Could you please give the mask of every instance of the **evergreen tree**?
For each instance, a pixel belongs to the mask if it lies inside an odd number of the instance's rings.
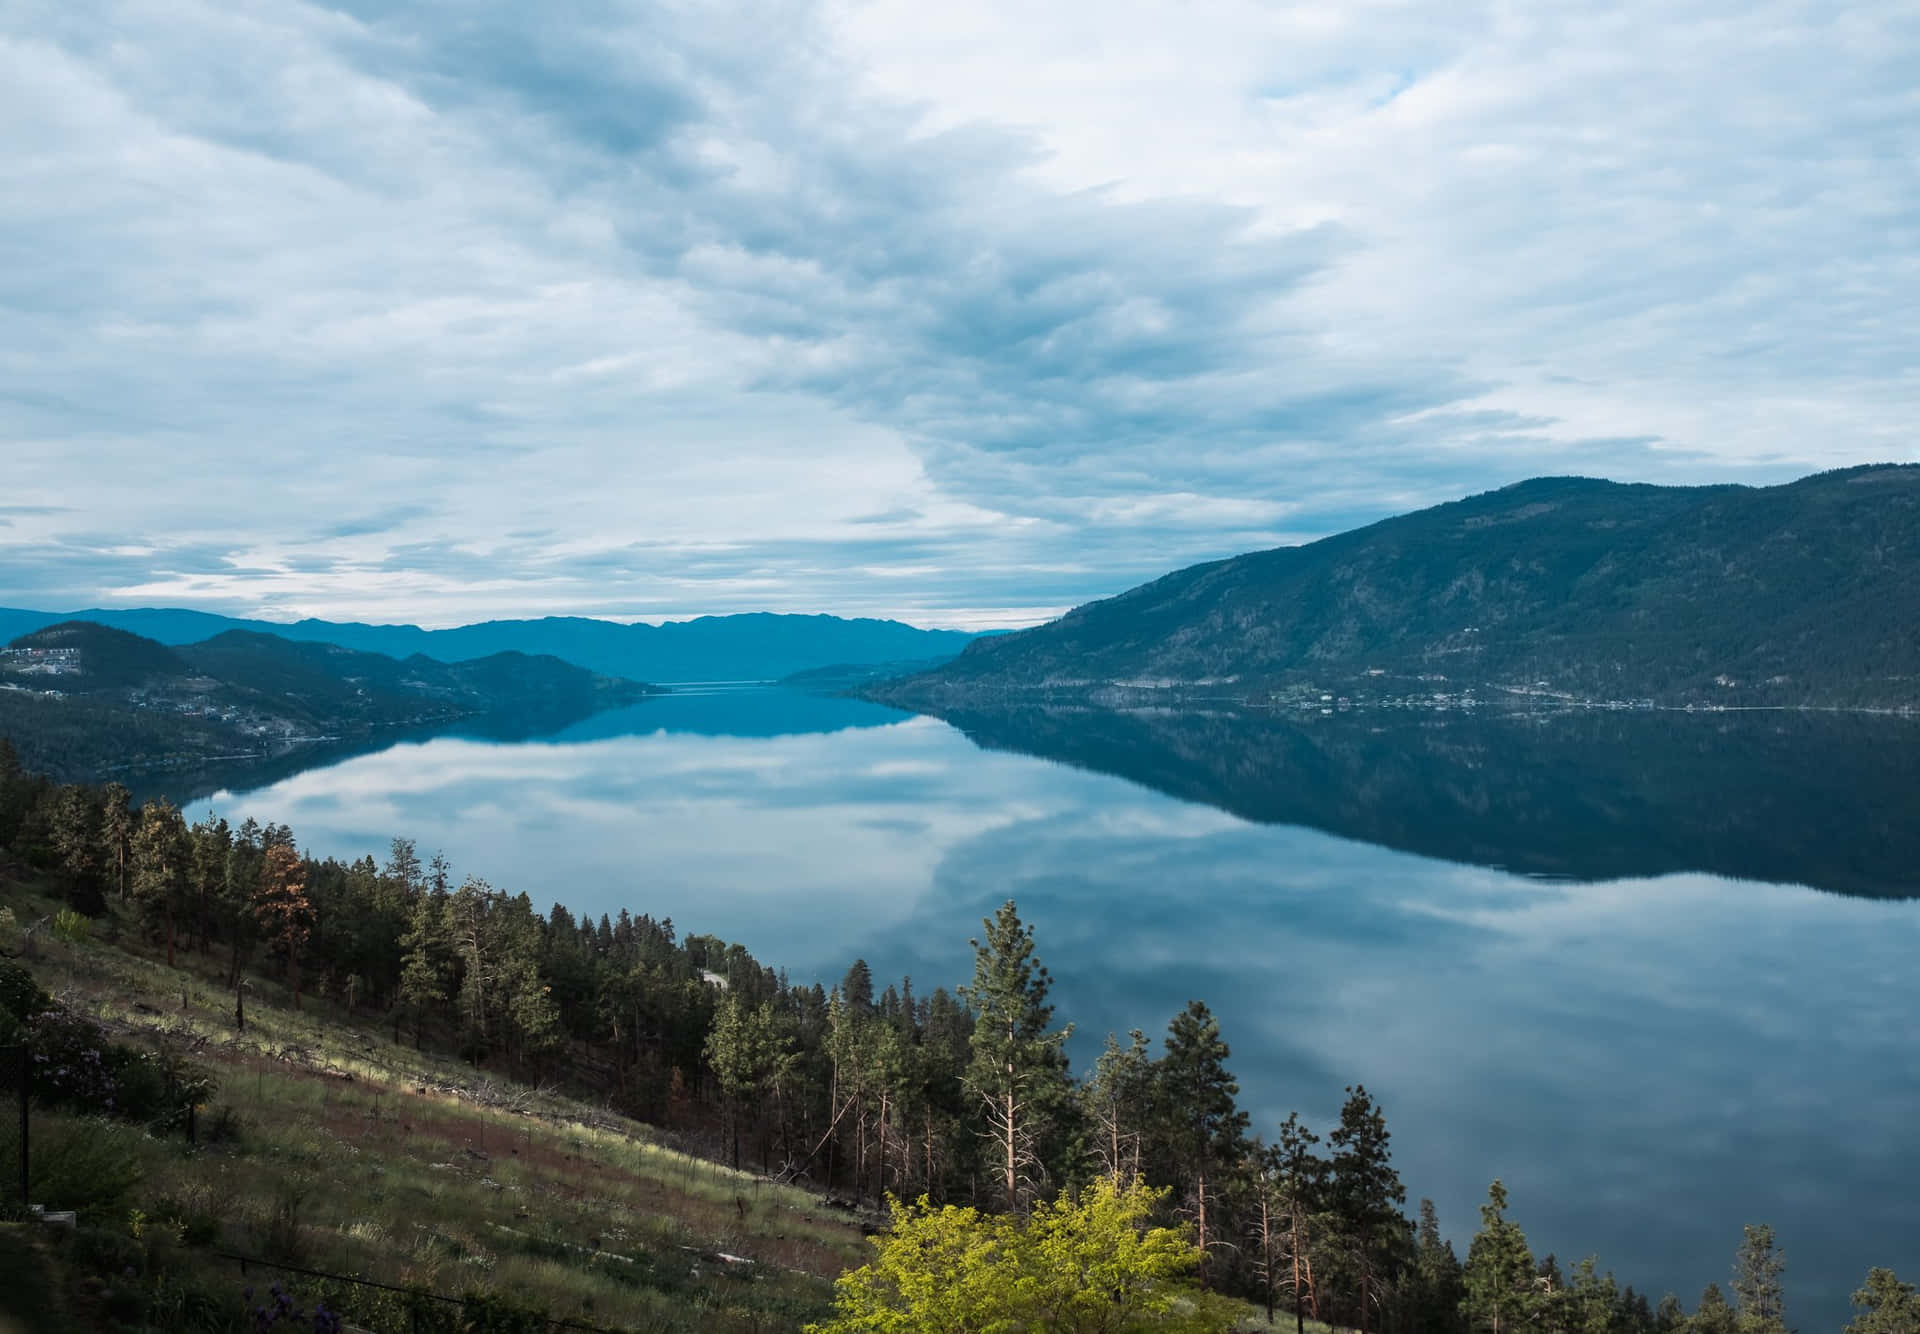
[[[415,898],[401,943],[403,951],[399,987],[400,1004],[411,1017],[416,1047],[420,1046],[426,1020],[449,1002],[453,968],[449,900],[444,891],[428,888]]]
[[[262,861],[259,882],[254,901],[255,915],[270,946],[285,959],[294,1008],[300,1009],[302,953],[312,930],[313,912],[306,893],[307,871],[296,850],[287,843],[276,842],[266,848]]]
[[[1739,1318],[1734,1308],[1728,1304],[1718,1284],[1709,1283],[1703,1292],[1698,1308],[1686,1324],[1687,1334],[1740,1334]]]
[[[732,1166],[740,1168],[740,1141],[739,1124],[742,1109],[749,1099],[764,1092],[770,1083],[779,1057],[777,1031],[771,1002],[752,1008],[730,994],[720,1007],[706,1041],[705,1055],[722,1093],[732,1145]]]
[[[1781,1277],[1785,1268],[1785,1256],[1776,1248],[1773,1230],[1768,1224],[1745,1226],[1742,1244],[1736,1255],[1732,1284],[1742,1334],[1786,1334],[1784,1292]]]
[[[1047,999],[1051,978],[1035,957],[1032,929],[1021,922],[1014,901],[1008,900],[991,919],[984,919],[985,939],[970,941],[975,950],[974,981],[961,992],[976,1014],[966,1081],[982,1105],[995,1149],[995,1171],[1008,1211],[1018,1211],[1026,1188],[1045,1170],[1039,1148],[1046,1121],[1064,1098],[1067,1084],[1064,1046],[1072,1027],[1051,1031],[1053,1008]]]
[[[1281,1125],[1274,1149],[1278,1169],[1277,1202],[1284,1216],[1287,1285],[1294,1303],[1297,1334],[1304,1334],[1304,1321],[1309,1310],[1319,1318],[1320,1288],[1316,1266],[1330,1184],[1330,1166],[1313,1148],[1320,1140],[1295,1112]]]
[[[1170,1147],[1180,1179],[1180,1190],[1190,1207],[1201,1255],[1200,1276],[1203,1289],[1210,1285],[1209,1249],[1217,1239],[1210,1227],[1209,1203],[1216,1205],[1222,1179],[1242,1157],[1248,1116],[1237,1108],[1238,1084],[1224,1066],[1230,1050],[1220,1035],[1218,1023],[1204,1003],[1192,1000],[1171,1022],[1157,1070],[1160,1098]]]
[[[127,870],[132,863],[132,833],[134,826],[132,815],[132,795],[122,783],[109,783],[100,801],[100,844],[106,855],[106,863],[113,871],[113,891],[124,903],[127,898]]]
[[[1901,1282],[1891,1269],[1876,1267],[1869,1271],[1864,1285],[1852,1294],[1852,1304],[1858,1313],[1845,1328],[1845,1334],[1920,1334],[1920,1293],[1914,1285]]]
[[[165,800],[148,803],[142,810],[134,841],[134,891],[141,914],[150,929],[164,938],[169,968],[175,964],[176,919],[185,899],[189,863],[187,829],[178,810]]]
[[[1133,1029],[1128,1046],[1123,1048],[1110,1032],[1086,1090],[1090,1121],[1097,1130],[1096,1150],[1103,1174],[1124,1185],[1140,1174],[1143,1141],[1152,1109],[1156,1073],[1147,1040],[1139,1029]]]
[[[98,881],[101,868],[101,815],[91,792],[84,787],[73,785],[58,789],[50,823],[50,832],[59,863],[69,880],[69,902],[92,915],[104,907],[99,892]]]
[[[1496,1180],[1490,1186],[1488,1202],[1480,1207],[1482,1226],[1470,1244],[1463,1274],[1465,1297],[1462,1308],[1473,1330],[1499,1334],[1509,1334],[1524,1328],[1533,1308],[1535,1265],[1521,1228],[1505,1217],[1508,1198],[1503,1182]]]
[[[248,954],[258,926],[253,910],[253,897],[258,884],[264,850],[260,826],[250,817],[235,832],[227,857],[217,908],[231,941],[228,986],[237,989],[241,983],[241,968]]]
[[[1358,1325],[1362,1334],[1369,1330],[1372,1308],[1382,1303],[1386,1286],[1406,1244],[1406,1224],[1400,1211],[1406,1192],[1390,1162],[1389,1136],[1383,1114],[1362,1085],[1349,1086],[1339,1126],[1330,1133],[1330,1199],[1341,1244],[1341,1255],[1350,1270]]]
[[[190,888],[196,928],[197,946],[203,957],[207,952],[213,925],[212,919],[225,883],[227,861],[233,841],[232,832],[226,821],[210,816],[195,824],[190,832]]]
[[[1431,1199],[1421,1199],[1416,1234],[1415,1269],[1417,1284],[1414,1313],[1418,1328],[1427,1334],[1452,1334],[1461,1327],[1460,1307],[1465,1295],[1461,1264],[1451,1244],[1442,1237],[1434,1204]]]
[[[1576,1265],[1566,1285],[1564,1307],[1568,1317],[1565,1324],[1575,1334],[1611,1334],[1622,1321],[1624,1314],[1621,1296],[1613,1275],[1598,1273],[1596,1257],[1588,1256]]]
[[[856,1018],[864,1019],[873,1014],[875,1007],[872,973],[865,959],[856,959],[841,983],[840,990],[843,1003]]]

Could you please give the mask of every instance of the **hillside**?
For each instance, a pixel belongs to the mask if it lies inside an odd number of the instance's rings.
[[[21,636],[0,653],[0,735],[10,735],[26,763],[67,779],[268,754],[381,729],[425,727],[461,719],[505,716],[554,726],[657,693],[659,688],[599,675],[556,659],[508,653],[450,665],[417,655],[402,661],[375,654],[233,630],[200,643],[171,648],[125,631],[85,622],[65,622]]]
[[[574,617],[494,621],[447,629],[306,620],[290,623],[234,619],[188,609],[90,609],[64,614],[0,608],[0,641],[64,620],[82,620],[126,630],[171,647],[203,641],[236,629],[302,642],[319,642],[400,659],[423,655],[447,663],[511,652],[555,657],[602,675],[663,682],[771,680],[830,666],[914,663],[950,659],[975,638],[969,632],[922,629],[896,621],[763,613],[711,616],[653,626]]]
[[[859,1219],[811,1194],[698,1158],[676,1143],[681,1135],[611,1112],[603,1102],[524,1084],[395,1039],[388,1024],[311,997],[296,1011],[283,987],[259,974],[248,980],[242,1027],[222,959],[183,953],[175,970],[142,945],[131,921],[114,916],[36,934],[29,970],[38,986],[115,1040],[211,1081],[191,1151],[178,1124],[162,1130],[90,1116],[50,1098],[34,1104],[35,1199],[81,1212],[77,1232],[34,1228],[49,1238],[37,1308],[0,1283],[0,1330],[11,1316],[39,1315],[33,1331],[264,1329],[239,1317],[277,1282],[308,1310],[319,1299],[376,1331],[545,1328],[548,1315],[583,1331],[791,1331],[827,1313],[833,1275],[863,1257]],[[19,927],[55,913],[59,901],[0,857],[0,951],[23,954]],[[353,1275],[413,1292],[496,1301],[495,1323],[477,1323],[481,1310],[323,1280],[305,1271]],[[0,1273],[15,1277],[9,1246],[30,1235],[0,1221]],[[0,1164],[17,1173],[11,1117],[0,1123]]]
[[[1878,466],[1822,474],[1777,487],[1659,487],[1570,478],[1536,479],[1311,543],[1190,567],[1028,631],[978,641],[950,665],[871,692],[891,703],[935,707],[1045,691],[1183,687],[1258,699],[1293,686],[1367,696],[1479,688],[1591,699],[1753,705],[1912,705],[1920,698],[1920,466]]]

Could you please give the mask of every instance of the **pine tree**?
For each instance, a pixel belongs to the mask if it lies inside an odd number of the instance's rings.
[[[1742,1245],[1736,1255],[1732,1285],[1738,1311],[1741,1334],[1786,1334],[1784,1294],[1781,1278],[1785,1268],[1785,1256],[1776,1248],[1773,1230],[1768,1224],[1745,1226]]]
[[[258,924],[253,911],[253,897],[258,885],[264,851],[260,826],[249,816],[235,832],[227,857],[219,898],[219,910],[231,944],[228,986],[238,989],[242,965],[249,952]]]
[[[71,880],[73,903],[95,909],[100,905],[97,880],[101,865],[101,817],[91,793],[84,787],[75,785],[61,788],[55,798],[50,831],[61,868]]]
[[[1032,928],[1022,924],[1015,903],[1009,899],[991,919],[984,919],[985,940],[970,940],[975,950],[974,982],[961,993],[976,1013],[966,1082],[983,1105],[997,1161],[995,1169],[1009,1212],[1020,1209],[1023,1185],[1031,1185],[1035,1173],[1045,1171],[1038,1148],[1047,1118],[1065,1095],[1067,1085],[1064,1047],[1072,1027],[1050,1031],[1054,1009],[1047,999],[1051,978],[1035,957]]]
[[[1738,1316],[1734,1308],[1728,1304],[1718,1284],[1709,1283],[1703,1292],[1698,1308],[1686,1324],[1687,1334],[1740,1334]]]
[[[1524,1327],[1533,1306],[1534,1262],[1521,1229],[1504,1215],[1509,1200],[1503,1183],[1496,1179],[1490,1186],[1488,1202],[1481,1207],[1482,1226],[1470,1245],[1462,1276],[1466,1293],[1462,1308],[1473,1330],[1509,1334]]]
[[[307,870],[297,852],[287,843],[275,842],[266,849],[262,860],[259,884],[254,900],[255,915],[269,944],[285,958],[294,1007],[299,1010],[302,955],[313,926],[313,911],[307,896]]]
[[[105,862],[113,871],[116,894],[122,901],[126,900],[135,821],[130,805],[131,797],[128,788],[116,781],[108,783],[103,791],[101,833]]]
[[[1304,1334],[1304,1322],[1309,1309],[1318,1320],[1320,1287],[1315,1262],[1330,1186],[1330,1165],[1313,1150],[1319,1139],[1295,1112],[1281,1126],[1274,1150],[1278,1171],[1277,1202],[1284,1216],[1288,1287],[1293,1299],[1297,1334]]]
[[[134,887],[136,900],[149,927],[163,936],[166,946],[168,967],[174,966],[177,915],[184,902],[189,862],[186,826],[178,810],[164,799],[143,806],[134,839]]]
[[[733,1167],[740,1168],[740,1120],[742,1108],[757,1094],[763,1094],[772,1082],[782,1056],[776,1023],[771,1002],[752,1008],[730,994],[721,1006],[706,1040],[705,1055],[722,1093],[731,1138]]]
[[[1133,1029],[1128,1047],[1121,1047],[1111,1032],[1086,1089],[1090,1120],[1097,1129],[1096,1151],[1104,1174],[1124,1186],[1140,1174],[1143,1140],[1152,1108],[1156,1068],[1146,1038],[1140,1029]]]
[[[1852,1304],[1858,1313],[1845,1328],[1845,1334],[1920,1334],[1920,1293],[1914,1285],[1901,1282],[1891,1269],[1876,1267],[1869,1271],[1864,1285],[1852,1294]]]
[[[1415,1266],[1418,1288],[1415,1315],[1420,1329],[1428,1334],[1449,1334],[1460,1327],[1460,1306],[1465,1294],[1461,1265],[1450,1242],[1443,1240],[1433,1200],[1423,1198],[1420,1202],[1416,1238]]]
[[[209,816],[194,825],[190,833],[191,852],[189,873],[195,917],[198,948],[203,957],[207,952],[212,928],[212,916],[225,882],[227,860],[233,841],[232,832],[226,821]]]
[[[1400,1211],[1406,1192],[1390,1162],[1389,1136],[1383,1114],[1362,1085],[1349,1086],[1339,1126],[1330,1133],[1330,1198],[1346,1261],[1353,1270],[1359,1330],[1367,1334],[1372,1306],[1380,1303],[1397,1258],[1396,1249],[1405,1245],[1405,1220]]]
[[[1196,1227],[1196,1240],[1201,1252],[1200,1276],[1203,1289],[1209,1285],[1209,1248],[1216,1239],[1209,1227],[1210,1190],[1217,1197],[1221,1179],[1242,1155],[1248,1116],[1237,1108],[1238,1084],[1224,1066],[1230,1050],[1220,1035],[1218,1023],[1204,1003],[1194,1000],[1171,1021],[1157,1075],[1168,1137]]]
[[[411,1016],[416,1048],[420,1045],[426,1018],[448,1002],[453,969],[447,895],[428,888],[415,898],[401,943],[403,952],[399,985],[400,1004]]]

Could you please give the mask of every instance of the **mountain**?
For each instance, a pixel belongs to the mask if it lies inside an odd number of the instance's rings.
[[[521,727],[530,718],[549,728],[657,693],[658,687],[599,675],[554,658],[508,653],[448,664],[418,654],[403,660],[317,643],[299,643],[247,631],[227,631],[202,642],[172,648],[123,630],[86,622],[64,622],[15,638],[0,654],[0,735],[9,735],[28,765],[67,779],[163,765],[174,767],[262,756],[381,729],[430,727],[464,719],[509,716]]]
[[[1571,478],[1539,478],[1318,541],[1190,567],[1030,630],[976,641],[952,664],[867,692],[888,702],[927,708],[1048,694],[1103,692],[1110,698],[1204,692],[1269,703],[1276,695],[1318,700],[1317,689],[1361,702],[1489,690],[1589,700],[1650,700],[1664,704],[1910,706],[1920,700],[1920,465],[1849,468],[1774,487],[1660,487]]]
[[[922,629],[896,621],[763,613],[705,617],[655,626],[570,617],[495,621],[435,631],[408,625],[373,625],[308,619],[289,624],[229,618],[187,609],[93,609],[63,614],[0,608],[0,641],[61,621],[82,620],[130,631],[169,646],[203,641],[230,630],[250,631],[302,642],[321,642],[402,659],[420,654],[448,663],[506,652],[551,656],[604,675],[659,682],[774,680],[821,667],[944,660],[961,652],[976,636],[963,631]]]
[[[1293,716],[1270,710],[1122,709],[1045,705],[988,710],[944,709],[940,715],[983,748],[1026,754],[1118,777],[1255,822],[1298,825],[1423,856],[1543,877],[1588,881],[1702,871],[1737,879],[1800,884],[1857,897],[1920,897],[1920,823],[1911,818],[1912,794],[1920,788],[1920,720],[1804,712],[1741,714],[1589,710],[1481,715],[1347,712]]]

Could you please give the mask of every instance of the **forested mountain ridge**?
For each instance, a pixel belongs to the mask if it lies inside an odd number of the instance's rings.
[[[84,620],[129,631],[173,647],[207,640],[230,630],[245,630],[300,642],[317,642],[404,659],[419,653],[443,662],[469,660],[505,652],[551,656],[604,675],[651,681],[772,680],[821,668],[882,663],[906,664],[951,658],[975,638],[966,631],[921,629],[898,621],[765,613],[710,616],[658,625],[620,623],[579,617],[492,621],[444,629],[306,620],[290,623],[237,619],[185,609],[98,609],[60,614],[0,607],[0,641],[59,621]]]
[[[296,743],[382,728],[417,726],[506,712],[565,720],[657,693],[655,686],[599,675],[553,658],[509,653],[449,665],[417,654],[403,661],[326,644],[297,643],[253,632],[229,631],[206,641],[173,648],[125,631],[86,622],[65,622],[18,637],[0,655],[0,735],[10,735],[28,761],[62,777],[195,761],[209,756],[274,752]]]
[[[978,702],[999,693],[1115,687],[1212,687],[1252,699],[1302,684],[1370,696],[1464,689],[1535,691],[1591,700],[1649,699],[1670,704],[1911,705],[1920,697],[1920,465],[1885,465],[1830,472],[1776,487],[1666,487],[1570,478],[1539,478],[1313,542],[1191,566],[1033,629],[974,642],[955,662],[872,693],[907,705]]]

